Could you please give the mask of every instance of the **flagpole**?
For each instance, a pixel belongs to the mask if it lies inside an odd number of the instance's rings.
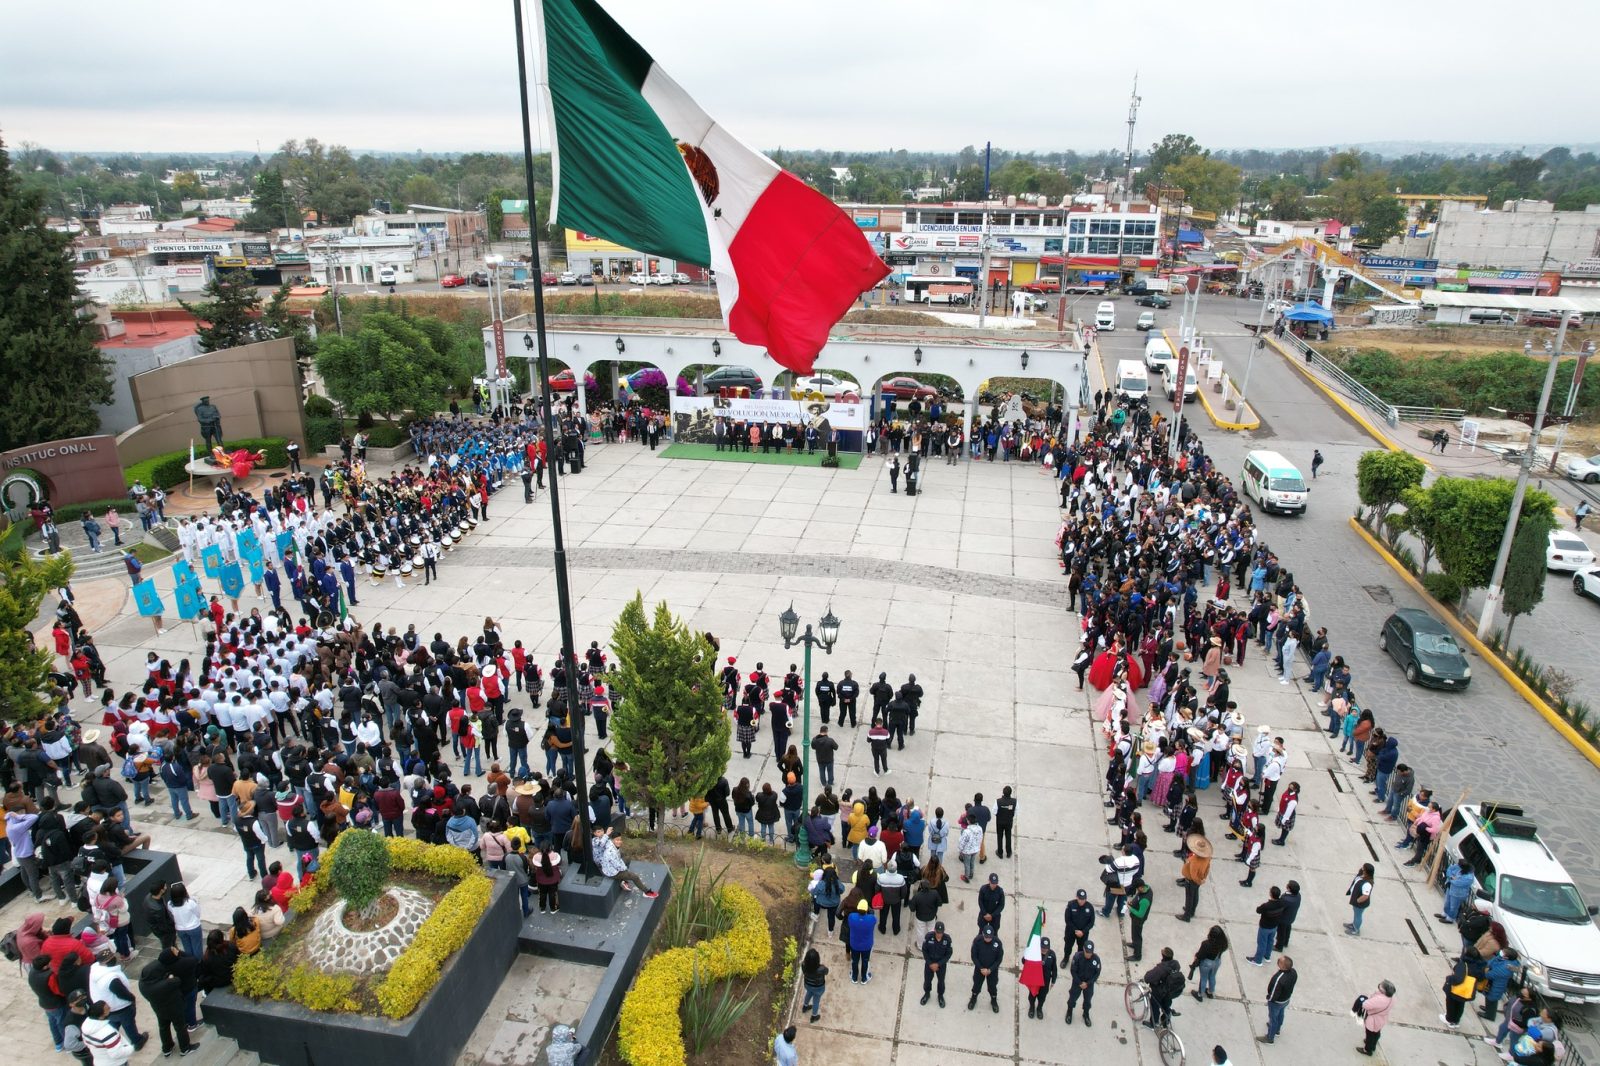
[[[586,879],[596,876],[591,840],[592,834],[587,797],[589,775],[584,747],[586,707],[580,702],[576,676],[577,657],[560,504],[558,463],[548,463],[548,469],[557,605],[563,650],[567,713],[572,735],[575,803],[582,839],[579,850],[578,870]],[[557,445],[552,428],[552,413],[541,260],[534,214],[536,209],[531,120],[522,0],[513,0],[526,186],[534,302],[535,328],[542,431],[548,457],[555,458]]]

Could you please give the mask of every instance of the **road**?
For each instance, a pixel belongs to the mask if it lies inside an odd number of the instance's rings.
[[[1600,807],[1600,772],[1575,751],[1486,664],[1475,661],[1472,688],[1462,693],[1435,692],[1407,685],[1397,665],[1376,650],[1377,631],[1392,609],[1425,605],[1347,526],[1357,504],[1355,469],[1359,456],[1377,445],[1271,348],[1255,356],[1250,388],[1262,426],[1252,433],[1225,434],[1213,427],[1198,404],[1188,404],[1188,414],[1224,470],[1236,478],[1246,451],[1263,446],[1280,452],[1308,473],[1314,448],[1327,460],[1312,488],[1310,509],[1303,517],[1261,516],[1262,537],[1289,567],[1310,602],[1313,625],[1327,627],[1336,652],[1352,663],[1356,696],[1401,743],[1401,759],[1417,769],[1419,784],[1433,787],[1446,808],[1466,788],[1474,800],[1494,798],[1520,802],[1588,899],[1600,903],[1600,836],[1591,814]],[[1197,323],[1236,380],[1242,378],[1252,341],[1244,335],[1255,320],[1254,305],[1231,297],[1203,297]],[[1105,363],[1142,356],[1144,334],[1122,328],[1099,337]],[[1557,610],[1542,619],[1538,611],[1519,623],[1518,642],[1544,651],[1543,634],[1556,629]],[[1557,577],[1549,590],[1550,607],[1594,609],[1593,604],[1579,603]],[[1158,313],[1159,326],[1176,327],[1176,309]],[[1119,320],[1134,306],[1126,296],[1118,300]]]

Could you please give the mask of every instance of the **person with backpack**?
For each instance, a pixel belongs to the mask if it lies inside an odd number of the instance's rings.
[[[1152,994],[1150,1012],[1143,1024],[1148,1029],[1153,1029],[1170,1027],[1173,1014],[1172,1004],[1184,992],[1187,983],[1182,967],[1175,960],[1173,948],[1163,947],[1161,951],[1161,960],[1142,978]]]
[[[175,757],[162,760],[160,774],[166,788],[174,819],[193,820],[197,817],[192,810],[189,793],[194,787],[194,776],[188,765],[181,759]]]

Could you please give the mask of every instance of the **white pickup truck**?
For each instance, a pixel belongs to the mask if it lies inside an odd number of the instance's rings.
[[[1546,997],[1574,1003],[1600,1003],[1600,931],[1592,920],[1600,907],[1587,905],[1571,878],[1542,841],[1533,822],[1523,816],[1522,808],[1506,803],[1460,806],[1448,827],[1445,841],[1446,863],[1463,857],[1473,871],[1476,884],[1473,905],[1489,916],[1503,943],[1519,952],[1524,966],[1524,982]]]

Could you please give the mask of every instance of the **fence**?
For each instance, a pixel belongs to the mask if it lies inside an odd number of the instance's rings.
[[[1394,405],[1393,409],[1400,421],[1432,421],[1459,422],[1467,415],[1464,409]]]
[[[1285,332],[1278,340],[1282,346],[1298,355],[1328,378],[1336,389],[1379,415],[1392,428],[1401,420],[1397,408],[1386,402],[1304,341],[1291,333]]]

